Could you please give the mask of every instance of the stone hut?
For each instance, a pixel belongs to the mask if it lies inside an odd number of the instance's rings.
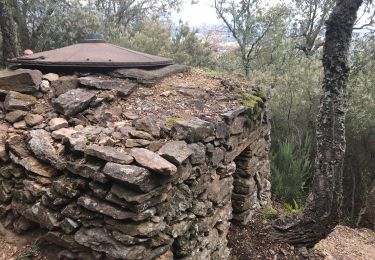
[[[202,72],[179,65],[173,65],[170,60],[137,53],[145,59],[149,58],[163,62],[136,64],[127,61],[124,53],[121,61],[114,60],[119,56],[103,51],[112,58],[102,60],[94,55],[82,63],[71,61],[62,64],[47,52],[29,57],[22,57],[12,61],[23,68],[0,73],[0,102],[1,106],[0,141],[0,218],[3,225],[17,233],[23,233],[39,228],[41,235],[37,243],[57,247],[59,259],[228,259],[227,236],[231,221],[247,224],[255,211],[270,201],[270,171],[268,155],[270,143],[270,118],[263,90],[232,79],[210,76]],[[91,49],[101,49],[99,45],[91,45]],[[88,70],[91,61],[96,69]],[[79,59],[91,54],[85,53]]]

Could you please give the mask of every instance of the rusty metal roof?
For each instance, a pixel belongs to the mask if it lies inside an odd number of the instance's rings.
[[[53,50],[37,53],[27,56],[18,57],[9,61],[10,63],[22,66],[55,67],[69,67],[108,68],[126,68],[153,67],[173,64],[173,60],[157,56],[147,54],[124,48],[101,41],[95,40],[88,40],[88,41]]]

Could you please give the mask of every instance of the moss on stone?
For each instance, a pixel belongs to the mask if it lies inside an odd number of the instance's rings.
[[[259,97],[258,96],[247,93],[239,97],[239,99],[242,105],[244,105],[246,109],[248,114],[251,115],[254,113],[257,107],[257,104],[263,100]]]
[[[171,127],[179,121],[181,121],[185,119],[181,117],[169,117],[166,121],[166,126]]]
[[[37,98],[34,97],[34,96],[23,94],[16,92],[15,91],[14,98],[15,98],[19,100],[21,100],[28,103],[35,104],[37,102]]]

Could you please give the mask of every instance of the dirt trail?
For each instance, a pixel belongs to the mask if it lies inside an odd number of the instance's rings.
[[[354,229],[344,226],[337,226],[333,232],[325,239],[319,242],[315,247],[316,250],[318,250],[324,254],[325,259],[329,260],[333,259],[338,260],[375,260],[375,232],[371,231],[367,229]]]
[[[39,235],[35,233],[31,233],[27,235],[21,236],[15,234],[6,229],[0,224],[0,260],[9,260],[28,259],[43,260],[47,259],[40,255],[38,247],[34,245],[34,243]]]

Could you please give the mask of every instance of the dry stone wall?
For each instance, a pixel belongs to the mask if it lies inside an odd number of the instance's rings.
[[[38,239],[41,244],[52,244],[60,249],[58,259],[228,259],[227,236],[231,219],[246,224],[257,209],[267,204],[270,198],[269,167],[268,157],[270,128],[268,111],[265,98],[255,97],[253,105],[235,103],[236,108],[228,111],[222,111],[215,116],[163,117],[151,114],[140,116],[125,110],[119,111],[120,117],[115,117],[119,100],[130,103],[130,95],[138,95],[139,84],[123,80],[113,79],[68,76],[60,77],[55,74],[43,75],[43,81],[37,79],[39,72],[23,70],[3,75],[0,81],[0,96],[4,109],[3,118],[0,129],[0,157],[3,162],[0,169],[0,217],[4,226],[20,234],[33,229],[41,229],[44,235]],[[189,98],[196,94],[203,98],[201,92],[178,86],[178,92]],[[16,88],[12,86],[12,81],[16,82],[17,76],[23,80],[23,85]]]

